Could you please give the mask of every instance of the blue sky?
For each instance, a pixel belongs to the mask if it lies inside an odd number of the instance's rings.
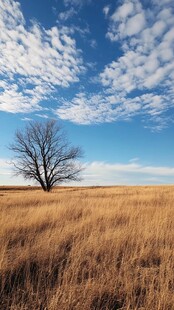
[[[154,184],[174,183],[174,141],[173,137],[174,121],[173,113],[174,93],[174,4],[172,0],[132,0],[128,1],[86,0],[17,0],[0,0],[0,128],[1,132],[0,151],[0,184],[23,184],[22,178],[12,178],[9,161],[13,156],[6,146],[13,141],[15,129],[24,127],[29,120],[45,120],[51,118],[57,119],[64,127],[72,144],[83,146],[85,155],[83,161],[85,168],[83,175],[83,182],[79,185]]]

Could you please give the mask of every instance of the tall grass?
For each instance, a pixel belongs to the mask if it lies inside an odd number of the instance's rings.
[[[51,193],[45,193],[37,189],[28,190],[12,189],[5,188],[0,191],[0,231],[1,237],[0,248],[1,252],[0,263],[0,309],[4,310],[9,309],[54,310],[110,310],[123,309],[174,310],[174,187],[129,187],[83,188],[64,188],[56,189]]]

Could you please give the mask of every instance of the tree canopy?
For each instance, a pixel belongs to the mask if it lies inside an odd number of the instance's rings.
[[[68,142],[66,134],[63,132],[62,127],[58,125],[56,121],[52,120],[44,122],[37,122],[33,121],[29,122],[24,131],[19,130],[15,133],[14,142],[9,148],[16,154],[13,163],[15,168],[15,172],[17,175],[21,175],[28,180],[34,180],[41,185],[43,190],[48,192],[55,186],[63,182],[74,181],[80,181],[80,173],[82,170],[82,166],[78,160],[82,155],[82,151],[80,147],[74,147]]]

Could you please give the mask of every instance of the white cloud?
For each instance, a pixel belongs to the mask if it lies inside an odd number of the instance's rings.
[[[137,157],[135,157],[129,160],[130,163],[138,162],[139,160],[139,158]]]
[[[139,13],[137,14],[128,20],[128,21],[125,28],[126,29],[125,31],[127,36],[131,36],[137,34],[144,28],[145,24],[145,18],[143,13]]]
[[[86,163],[84,165],[84,170],[82,174],[83,178],[82,182],[76,184],[79,185],[90,185],[88,186],[97,185],[130,185],[153,184],[162,184],[173,183],[174,173],[174,167],[156,166],[151,165],[147,166],[140,164],[138,158],[134,158],[127,163],[114,163],[100,162],[98,161]],[[0,185],[27,185],[28,183],[21,177],[13,177],[12,166],[9,159],[0,158]],[[72,185],[76,185],[75,183],[72,183]]]
[[[109,106],[105,105],[104,99],[101,95],[97,95],[89,96],[84,93],[79,93],[70,101],[62,99],[62,106],[58,108],[55,112],[59,117],[60,118],[64,120],[69,120],[75,123],[86,124],[108,121],[105,119],[108,107]]]
[[[174,96],[174,28],[174,17],[172,8],[156,3],[154,5],[153,10],[144,8],[139,0],[135,0],[129,1],[125,0],[115,11],[109,18],[109,6],[104,7],[103,12],[108,17],[109,23],[108,31],[106,36],[113,42],[118,41],[122,50],[122,55],[114,60],[105,67],[98,77],[91,78],[91,81],[96,81],[103,86],[104,90],[97,94],[95,92],[90,94],[82,93],[77,93],[72,99],[60,101],[61,105],[55,112],[60,118],[72,121],[76,123],[83,124],[110,122],[121,120],[127,120],[136,115],[142,115],[143,119],[148,119],[152,124],[152,129],[155,125],[157,131],[165,127],[170,118],[166,118],[165,112],[173,106]],[[139,95],[134,95],[133,92],[138,92]]]
[[[112,41],[120,41],[123,52],[123,55],[118,58],[114,61],[106,66],[102,73],[100,74],[101,82],[109,94],[120,94],[126,99],[132,91],[141,91],[144,95],[147,93],[151,102],[148,107],[156,106],[153,114],[162,112],[173,106],[173,100],[174,94],[173,90],[174,76],[174,13],[171,7],[165,7],[166,1],[162,3],[155,2],[152,11],[146,10],[138,0],[124,1],[122,6],[116,9],[115,13],[110,17],[109,29],[106,36]],[[158,102],[153,96],[158,93]],[[136,102],[137,98],[132,98],[132,101]],[[142,103],[142,108],[145,109]]]
[[[157,0],[153,0],[152,3],[157,4],[160,6],[162,6],[168,4],[170,5],[173,4],[173,0],[159,0],[161,1]]]
[[[84,177],[83,184],[86,185],[132,185],[155,184],[164,184],[173,182],[174,172],[174,167],[147,166],[142,165],[135,162],[128,163],[124,164],[120,163],[112,163],[114,164],[103,162],[92,162],[90,163],[86,163],[84,173]]]
[[[174,13],[170,1],[164,0],[160,2],[153,0],[153,11],[143,6],[143,2],[138,0],[125,1],[118,5],[113,15],[109,6],[104,6],[103,11],[109,23],[107,37],[110,41],[119,43],[122,54],[106,65],[97,77],[89,77],[89,81],[97,82],[100,87],[99,93],[86,94],[83,82],[75,96],[69,99],[63,99],[58,102],[58,108],[54,111],[60,118],[72,121],[79,124],[86,124],[106,122],[113,122],[119,120],[127,120],[136,115],[149,116],[157,126],[158,130],[166,126],[164,118],[166,111],[173,106],[174,93]],[[41,102],[50,99],[56,100],[55,92],[61,87],[68,87],[73,83],[78,82],[80,74],[85,71],[81,53],[76,46],[76,42],[73,38],[76,31],[83,37],[90,33],[88,25],[84,30],[74,24],[71,28],[59,26],[46,29],[34,22],[30,28],[26,26],[24,17],[21,11],[19,3],[12,0],[1,0],[0,6],[0,110],[14,113],[21,112],[41,111]],[[84,5],[86,1],[73,0],[71,4],[77,8],[69,7],[71,0],[64,0],[65,5],[69,8],[59,16],[64,21],[78,10],[78,5]],[[95,39],[86,41],[93,47],[97,47]],[[91,70],[91,63],[86,62],[85,66]]]
[[[174,176],[174,167],[170,167],[152,166],[144,166],[140,164],[134,163],[123,164],[119,163],[112,164],[104,162],[93,162],[89,164],[89,167],[87,163],[88,169],[94,170],[95,168],[95,172],[101,168],[107,170],[108,172],[110,171],[113,173],[117,172],[130,173],[140,173],[157,176]]]
[[[111,95],[103,93],[94,94],[78,93],[73,99],[68,101],[64,99],[60,100],[61,106],[54,111],[61,119],[65,120],[69,120],[75,123],[80,124],[88,124],[95,123],[112,122],[120,120],[130,120],[134,116],[139,114],[144,115],[148,115],[159,120],[159,116],[163,111],[166,107],[166,100],[165,96],[156,95],[151,93],[152,94],[146,94],[132,98],[127,98],[111,94]],[[165,121],[161,127],[161,129],[165,126]]]
[[[124,20],[134,12],[134,4],[131,2],[127,2],[125,3],[117,9],[113,15],[111,17],[112,20],[115,21]]]
[[[72,33],[76,32],[84,39],[86,39],[86,37],[89,33],[90,35],[90,31],[88,23],[84,28],[76,25],[72,25],[71,28]]]
[[[71,7],[70,9],[63,12],[59,13],[58,18],[62,21],[66,21],[71,18],[78,13],[77,12],[74,8]]]
[[[146,90],[160,86],[166,87],[166,83],[174,83],[170,75],[174,68],[174,52],[172,47],[174,43],[174,18],[171,17],[171,11],[169,10],[165,13],[165,20],[160,14],[165,10],[157,8],[153,15],[149,17],[149,13],[143,9],[140,4],[139,9],[140,13],[135,12],[136,14],[127,18],[124,23],[120,16],[116,11],[117,19],[113,21],[113,15],[111,17],[110,29],[106,36],[113,41],[119,40],[119,38],[126,38],[126,41],[123,41],[122,48],[124,54],[118,59],[105,67],[105,69],[101,74],[102,85],[110,87],[113,91],[121,91],[125,90],[125,93],[129,93],[133,90]],[[166,17],[170,22],[170,30],[167,24]],[[145,19],[147,19],[150,27],[145,24]],[[155,12],[158,17],[156,19]],[[131,5],[135,4],[133,1]]]
[[[26,122],[31,121],[32,121],[32,119],[27,117],[21,118],[22,121],[28,121]]]
[[[130,1],[125,0],[121,6],[117,7],[117,8],[114,13],[110,17],[110,22],[109,29],[107,35],[107,36],[111,41],[115,41],[119,39],[119,38],[123,38],[127,36],[131,36],[140,32],[143,28],[145,24],[145,18],[143,9],[141,4],[138,0],[134,0]]]
[[[110,6],[106,6],[103,8],[103,12],[106,18],[108,15],[110,10]]]
[[[18,176],[14,176],[13,171],[13,167],[11,163],[10,165],[11,160],[7,158],[0,158],[0,186],[5,185],[23,185],[32,184],[32,182],[26,182],[22,177]]]
[[[72,31],[66,27],[53,27],[46,30],[35,22],[28,30],[25,24],[25,20],[20,8],[20,4],[12,0],[2,0],[0,3],[0,78],[5,82],[4,86],[1,82],[0,97],[0,110],[11,112],[27,112],[40,109],[39,105],[41,101],[50,98],[52,92],[56,91],[56,87],[67,87],[72,83],[79,81],[79,74],[84,71],[83,62],[79,51],[76,47],[76,41],[69,35]]]
[[[97,48],[97,41],[95,39],[91,39],[93,40],[90,40],[90,46],[93,48]]]
[[[35,115],[41,118],[48,119],[50,117],[46,114],[37,114]]]
[[[155,37],[161,36],[164,32],[166,28],[166,23],[162,20],[158,20],[153,26],[151,30],[152,32]]]
[[[1,172],[2,174],[2,170],[5,169],[10,169],[10,160],[9,159],[1,158],[0,159],[0,166]]]
[[[129,92],[134,89],[151,88],[157,86],[160,82],[164,83],[166,79],[170,80],[170,74],[173,69],[174,63],[173,59],[174,59],[173,47],[174,41],[174,18],[170,9],[165,12],[165,19],[164,16],[164,8],[154,7],[154,13],[149,16],[149,11],[144,10],[139,2],[139,9],[135,11],[133,16],[127,17],[124,22],[117,11],[116,12],[117,19],[113,20],[113,16],[111,16],[111,20],[107,37],[112,41],[116,41],[120,38],[126,38],[126,41],[123,41],[122,47],[124,55],[107,66],[101,75],[102,81],[104,85],[109,83],[113,88],[119,89],[121,84],[119,85],[116,80],[117,78],[118,82],[121,78],[128,80],[130,85],[126,91]],[[132,1],[132,5],[136,5],[134,0]],[[144,21],[148,19],[148,26]],[[170,28],[167,24],[170,20]],[[128,5],[127,1],[124,5]],[[148,79],[151,81],[146,81]]]
[[[9,84],[7,83],[5,89],[4,87],[0,93],[0,110],[6,112],[16,113],[17,112],[22,112],[26,113],[31,111],[34,110],[40,110],[41,108],[38,103],[39,101],[38,97],[41,95],[37,94],[32,96],[26,95],[23,92],[19,91],[18,85],[16,84]]]

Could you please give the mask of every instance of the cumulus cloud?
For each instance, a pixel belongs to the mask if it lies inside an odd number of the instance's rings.
[[[110,20],[109,31],[107,32],[107,36],[111,41],[115,41],[119,39],[120,38],[125,38],[126,36],[130,36],[138,33],[142,30],[146,23],[146,21],[143,9],[141,3],[137,0],[134,0],[130,1],[123,1],[122,5],[116,8],[115,12],[110,16]]]
[[[112,11],[113,7],[105,6],[103,12],[108,22],[107,39],[120,48],[120,53],[116,55],[112,62],[108,63],[98,75],[89,77],[89,82],[95,81],[97,88],[91,93],[84,90],[88,80],[82,80],[81,86],[75,95],[68,99],[60,99],[57,107],[54,111],[60,118],[72,121],[79,124],[86,124],[106,122],[113,122],[119,120],[127,120],[137,115],[147,116],[151,119],[158,130],[166,126],[168,120],[164,114],[173,106],[174,98],[174,10],[172,0],[152,1],[147,9],[141,0],[124,0],[116,4],[116,9]],[[26,24],[25,19],[21,11],[20,4],[13,0],[1,0],[0,6],[0,110],[14,113],[21,112],[42,111],[41,101],[51,99],[56,100],[56,93],[59,87],[65,88],[80,80],[80,74],[85,72],[81,51],[77,49],[74,37],[77,32],[83,37],[90,33],[88,25],[84,30],[75,24],[71,28],[60,26],[46,29],[36,22],[31,23],[30,29]],[[88,2],[77,0],[64,0],[66,10],[58,15],[62,22],[67,20],[77,12],[80,6]],[[100,44],[93,38],[87,41],[90,47],[99,48]],[[90,62],[85,61],[89,71],[94,69]]]
[[[79,75],[84,69],[83,62],[79,50],[77,49],[75,40],[71,37],[71,30],[66,27],[53,27],[49,29],[44,28],[34,21],[29,29],[26,25],[25,20],[18,2],[11,0],[2,0],[0,3],[0,77],[4,82],[0,87],[0,110],[11,112],[27,112],[40,109],[40,101],[50,98],[51,94],[56,91],[57,87],[68,87],[72,83],[79,81]]]
[[[144,28],[145,24],[145,18],[143,13],[139,13],[137,14],[128,20],[126,27],[126,34],[124,35],[131,36],[137,34]]]
[[[33,102],[33,104],[29,101],[29,97],[24,95],[20,92],[17,91],[18,87],[16,84],[12,84],[12,85],[6,87],[0,94],[0,110],[3,111],[7,111],[12,113],[16,113],[16,111],[21,112],[28,112],[32,110],[34,104],[34,109],[39,109],[39,105],[38,107],[37,103]]]
[[[121,43],[123,55],[107,65],[100,75],[102,85],[104,86],[109,93],[120,93],[123,97],[128,99],[132,91],[140,91],[144,94],[140,98],[147,96],[149,103],[146,107],[147,111],[154,114],[162,112],[173,106],[174,60],[174,22],[173,7],[165,4],[171,4],[171,1],[153,1],[153,11],[142,7],[142,2],[135,0],[131,1],[124,1],[122,5],[110,16],[109,27],[108,31],[106,35],[109,40]],[[133,101],[136,102],[138,98],[134,98]],[[142,103],[142,108],[144,111],[144,106]]]
[[[173,72],[174,64],[174,18],[172,15],[172,9],[167,9],[157,5],[154,8],[154,13],[150,14],[144,9],[138,0],[123,4],[121,8],[117,9],[115,13],[110,18],[110,24],[107,36],[111,41],[117,41],[124,38],[125,39],[122,43],[123,56],[106,66],[104,71],[101,74],[101,78],[103,86],[108,86],[114,90],[121,91],[125,88],[125,93],[128,93],[135,89],[144,90],[155,88],[155,87],[173,83],[171,73]],[[126,83],[124,88],[122,85]]]
[[[119,21],[120,19],[125,20],[128,16],[132,14],[134,10],[134,4],[131,2],[126,2],[122,4],[114,13],[111,17],[112,20],[115,21]]]
[[[127,120],[131,119],[134,115],[148,115],[151,117],[159,120],[161,114],[164,110],[166,106],[166,100],[165,96],[156,95],[151,93],[152,94],[146,94],[132,98],[127,98],[117,95],[110,94],[110,95],[104,93],[94,94],[78,93],[73,99],[68,101],[64,99],[60,100],[62,106],[58,108],[54,111],[61,119],[65,120],[69,120],[75,123],[80,124],[88,124],[95,123],[112,122],[120,120]],[[160,128],[165,127],[165,121]]]
[[[147,119],[152,122],[152,128],[159,130],[165,127],[170,118],[166,118],[166,112],[173,106],[174,96],[174,13],[171,1],[161,1],[160,4],[155,0],[150,5],[153,7],[145,8],[140,0],[133,0],[129,1],[125,0],[112,12],[108,6],[103,7],[103,12],[109,23],[106,36],[114,45],[114,42],[118,43],[122,52],[121,56],[116,56],[115,60],[107,64],[102,72],[98,76],[90,79],[102,85],[103,90],[98,93],[94,92],[90,94],[85,93],[78,93],[70,100],[61,100],[61,106],[55,111],[60,118],[70,120],[76,123],[85,124],[116,121],[122,119],[130,119],[136,115],[142,115],[143,119]]]

